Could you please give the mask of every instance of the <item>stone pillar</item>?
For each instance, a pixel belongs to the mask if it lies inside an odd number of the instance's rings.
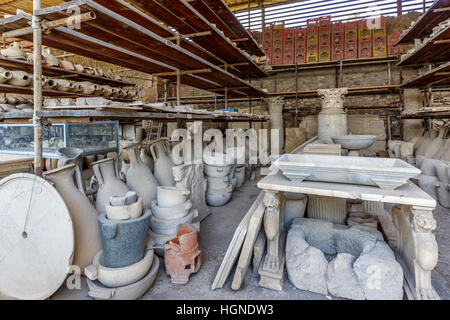
[[[318,116],[318,138],[323,143],[330,144],[334,143],[331,138],[332,136],[347,135],[347,115],[344,110],[343,106],[345,93],[346,95],[348,91],[347,87],[337,89],[321,89],[317,91],[322,101],[322,110]]]
[[[423,94],[420,89],[404,89],[403,94],[404,108],[405,112],[413,112],[419,110],[423,105]],[[416,136],[422,136],[424,128],[423,125],[423,120],[417,119],[403,119],[403,141],[409,141]]]
[[[273,97],[268,99],[267,98],[270,116],[270,129],[278,130],[279,134],[279,155],[284,153],[284,132],[283,109],[283,97]]]

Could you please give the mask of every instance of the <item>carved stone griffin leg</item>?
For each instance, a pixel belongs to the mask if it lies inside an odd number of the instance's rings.
[[[398,238],[397,241],[397,252],[402,263],[407,283],[416,300],[434,300],[441,299],[432,286],[431,281],[431,272],[437,264],[438,258],[438,247],[432,231],[436,229],[436,222],[433,216],[433,208],[425,207],[399,205],[397,204],[392,211],[394,223],[397,229]]]

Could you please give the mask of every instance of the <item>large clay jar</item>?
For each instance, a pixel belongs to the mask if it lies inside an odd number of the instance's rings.
[[[140,157],[143,163],[147,166],[152,170],[152,173],[154,170],[154,163],[153,159],[149,154],[146,148],[143,147],[141,150]]]
[[[22,45],[18,42],[13,42],[8,48],[0,50],[0,54],[5,57],[8,58],[14,59],[27,60],[27,57],[25,52],[23,49]]]
[[[166,139],[162,139],[150,145],[150,151],[155,162],[154,169],[155,177],[161,186],[175,186],[175,182],[172,169],[174,166],[174,164],[167,154],[165,148],[167,141]]]
[[[424,140],[429,138],[431,134],[431,132],[430,130],[426,130],[423,135],[414,143],[414,151],[417,153],[418,150],[422,145],[424,141]]]
[[[56,90],[64,92],[72,91],[75,87],[73,83],[70,81],[62,79],[54,79],[54,80],[56,84]]]
[[[69,210],[73,224],[75,236],[75,247],[73,264],[83,269],[92,263],[94,257],[101,248],[101,239],[97,221],[98,215],[94,207],[86,196],[79,191],[75,185],[73,178],[75,167],[76,165],[73,164],[44,173],[46,179],[54,183],[55,187],[65,202]]]
[[[138,146],[134,145],[129,147],[125,149],[127,151],[130,161],[130,166],[126,173],[126,178],[127,184],[132,190],[137,192],[138,196],[142,198],[144,203],[144,208],[150,209],[152,200],[156,200],[158,182],[153,175],[149,167],[148,167],[142,162],[138,153]]]
[[[122,268],[136,263],[142,259],[147,240],[148,232],[150,226],[151,214],[151,210],[147,210],[142,216],[136,219],[128,220],[109,220],[105,213],[98,217],[98,222],[101,232],[101,237],[105,266],[111,268]]]
[[[450,137],[447,137],[447,138],[444,145],[441,149],[441,150],[436,153],[434,157],[436,159],[445,160],[441,158],[446,154],[446,152],[450,151]],[[446,161],[448,161],[447,159]]]
[[[60,65],[59,60],[54,56],[50,53],[50,51],[43,50],[42,53],[43,59],[44,57],[44,62],[46,66],[57,67],[61,66]]]
[[[12,77],[8,80],[8,84],[15,86],[27,87],[31,84],[33,79],[31,75],[23,71],[11,71],[11,73]]]
[[[420,145],[417,149],[416,152],[416,157],[420,155],[420,156],[424,156],[426,150],[430,145],[431,142],[437,137],[439,133],[437,130],[433,130],[428,137],[427,133],[426,132],[425,136]]]
[[[117,177],[115,171],[113,158],[109,158],[107,159],[98,161],[93,163],[92,166],[99,185],[96,201],[96,208],[99,214],[105,213],[106,206],[109,202],[110,197],[122,197],[126,195],[131,189]]]
[[[88,95],[99,94],[101,93],[101,88],[99,85],[92,83],[88,81],[84,81],[86,82],[81,82],[77,83],[81,86],[81,92]]]
[[[2,84],[8,81],[12,78],[12,74],[11,72],[6,70],[1,67],[0,68],[0,83]]]
[[[434,159],[435,159],[435,155],[440,151],[445,144],[445,140],[444,138],[447,130],[444,128],[439,130],[439,134],[430,144],[426,149],[423,155],[427,158]]]

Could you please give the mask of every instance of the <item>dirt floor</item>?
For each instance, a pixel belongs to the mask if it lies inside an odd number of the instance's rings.
[[[256,187],[256,182],[247,182],[240,189],[235,191],[232,199],[226,206],[218,208],[211,208],[212,214],[202,222],[199,238],[200,248],[203,253],[203,265],[198,273],[191,276],[190,281],[187,285],[175,285],[171,283],[162,266],[154,285],[144,296],[143,300],[170,300],[174,299],[189,300],[238,300],[242,299],[255,300],[271,299],[276,300],[325,300],[334,298],[296,289],[286,278],[284,282],[283,293],[258,287],[258,277],[249,272],[240,291],[232,291],[231,286],[233,271],[222,289],[211,291],[210,288],[236,228],[248,209],[256,198],[260,191]],[[450,232],[450,210],[439,206],[435,212],[435,217],[438,223],[438,227],[436,231],[436,237],[440,252],[438,265],[432,274],[432,280],[434,287],[442,299],[450,300]],[[89,299],[86,281],[83,277],[81,290],[69,290],[64,286],[51,298],[55,300],[68,299]]]

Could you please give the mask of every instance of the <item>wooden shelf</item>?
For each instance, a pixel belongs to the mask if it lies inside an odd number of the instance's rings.
[[[415,39],[424,39],[428,35],[432,33],[434,27],[435,27],[450,17],[450,0],[439,0],[434,3],[411,27],[407,32],[403,34],[396,45],[403,44],[413,43]]]
[[[359,87],[348,88],[348,92],[347,96],[357,95],[374,94],[378,94],[382,93],[389,94],[394,92],[398,92],[398,85],[383,85],[379,86],[375,86]],[[275,92],[269,93],[269,96],[282,96],[285,98],[295,98],[296,94],[299,98],[312,97],[318,97],[318,90],[316,89],[314,90],[307,90],[297,91]]]
[[[212,91],[226,87],[229,88],[229,96],[266,96],[264,92],[238,77],[226,71],[132,21],[90,0],[77,0],[54,7],[39,10],[35,13],[44,19],[51,20],[67,17],[67,7],[75,5],[80,9],[81,13],[94,11],[97,19],[84,23],[82,29],[74,30],[64,27],[60,27],[47,34],[43,33],[43,44],[55,48],[151,74],[172,72],[171,74],[160,76],[172,81],[176,81],[175,71],[209,70],[209,72],[194,74],[186,74],[181,77],[181,83],[202,89]],[[28,26],[32,16],[21,13],[0,22],[0,33]],[[22,39],[31,40],[31,35],[25,35]],[[140,18],[145,19],[146,15],[141,13]]]
[[[42,70],[44,76],[55,78],[66,78],[67,80],[80,81],[89,81],[98,84],[103,85],[107,85],[115,87],[120,87],[135,86],[134,84],[118,80],[115,80],[79,72],[75,71],[69,71],[61,68],[44,66],[43,65]],[[27,72],[33,74],[33,64],[26,61],[9,59],[0,57],[0,66],[8,70],[19,70]]]
[[[0,84],[0,93],[5,93],[25,95],[31,95],[32,97],[34,91],[32,87],[24,87],[14,86],[6,84]],[[82,94],[83,93],[68,92],[64,92],[55,90],[43,89],[43,97],[59,97],[63,98],[78,97],[97,97],[97,96]],[[129,99],[107,98],[109,100],[124,102],[128,102],[133,101]]]
[[[412,113],[402,113],[401,117],[404,119],[425,119],[429,118],[438,119],[450,119],[450,106],[440,106],[442,107],[438,107],[424,108]]]
[[[445,87],[450,86],[450,61],[449,63],[444,64],[412,80],[405,83],[400,86],[402,88],[414,88],[437,87]]]
[[[426,63],[439,62],[446,61],[450,61],[450,52],[449,47],[450,43],[448,42],[450,39],[450,26],[447,26],[440,31],[435,35],[424,43],[419,46],[415,51],[408,55],[399,62],[398,66],[414,65],[418,65]]]

